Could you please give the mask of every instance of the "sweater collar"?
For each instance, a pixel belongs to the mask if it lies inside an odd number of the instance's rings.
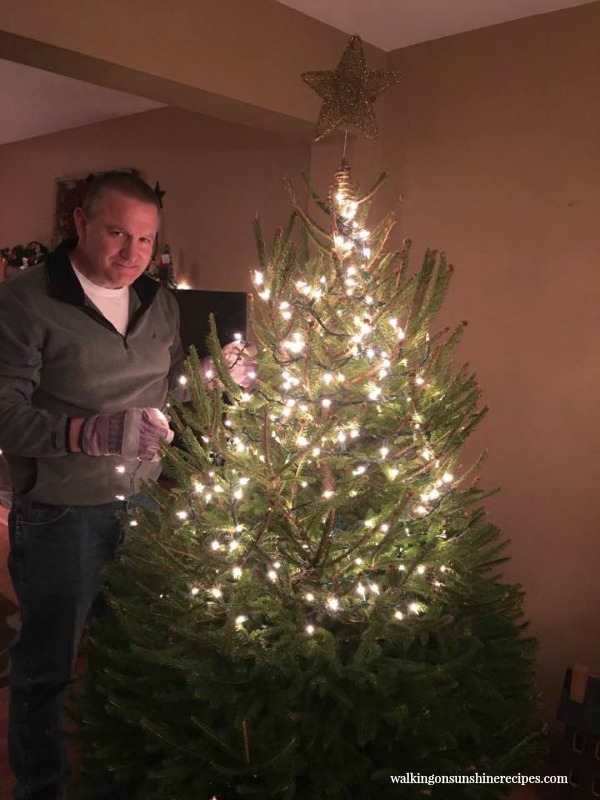
[[[85,305],[85,296],[81,285],[71,265],[69,255],[75,247],[78,240],[76,236],[60,243],[56,249],[47,256],[45,268],[50,295],[60,301],[79,306]],[[159,283],[143,273],[132,283],[132,287],[140,300],[142,310],[150,306],[160,287]]]

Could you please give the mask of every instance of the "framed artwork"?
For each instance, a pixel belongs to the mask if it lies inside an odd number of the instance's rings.
[[[56,199],[53,232],[53,245],[55,246],[65,239],[70,238],[76,235],[73,217],[74,210],[82,204],[90,185],[97,173],[88,173],[88,175],[62,178],[56,180]],[[127,171],[141,178],[140,170],[130,168],[119,171]]]

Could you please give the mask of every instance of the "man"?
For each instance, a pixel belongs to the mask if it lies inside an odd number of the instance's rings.
[[[91,187],[82,208],[74,212],[78,240],[62,243],[43,266],[30,268],[23,275],[0,286],[0,446],[7,458],[15,491],[9,522],[10,542],[9,569],[21,609],[22,631],[11,651],[9,758],[16,781],[14,800],[59,800],[68,768],[62,731],[62,703],[65,687],[70,683],[84,623],[100,588],[102,568],[112,559],[123,536],[118,515],[138,492],[141,481],[156,479],[161,471],[157,454],[162,440],[173,438],[162,409],[169,388],[177,388],[184,356],[179,337],[176,298],[143,273],[150,261],[159,221],[159,207],[155,193],[142,180],[128,173],[113,172],[99,176]],[[231,376],[243,384],[250,365],[242,359]],[[238,348],[229,360],[238,360]]]

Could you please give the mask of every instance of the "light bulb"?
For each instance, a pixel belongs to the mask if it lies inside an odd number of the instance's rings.
[[[315,631],[315,627],[311,624],[310,624],[305,627],[305,629],[307,634],[311,636],[313,635]]]
[[[284,347],[292,352],[297,354],[301,353],[304,348],[305,344],[302,339],[301,334],[297,332],[295,332],[292,339],[284,342]]]
[[[329,598],[326,605],[330,610],[335,611],[339,609],[339,601],[337,598],[333,597]]]

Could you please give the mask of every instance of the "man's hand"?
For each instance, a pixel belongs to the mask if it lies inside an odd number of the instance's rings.
[[[257,350],[254,345],[240,341],[233,341],[223,347],[222,352],[229,368],[231,379],[243,389],[252,389],[256,380],[256,358]],[[209,388],[213,389],[216,375],[213,361],[210,357],[203,360],[202,365],[202,374],[206,378]]]
[[[85,418],[74,418],[70,420],[69,438],[71,451],[75,452],[80,451],[90,456],[120,455],[127,459],[152,460],[160,449],[160,440],[172,441],[174,435],[164,414],[158,408],[134,408],[126,411],[109,414],[100,414]]]
[[[226,345],[223,348],[222,352],[228,364],[232,380],[241,387],[245,389],[252,389],[256,380],[256,360],[257,350],[254,345],[247,343],[234,341]]]

